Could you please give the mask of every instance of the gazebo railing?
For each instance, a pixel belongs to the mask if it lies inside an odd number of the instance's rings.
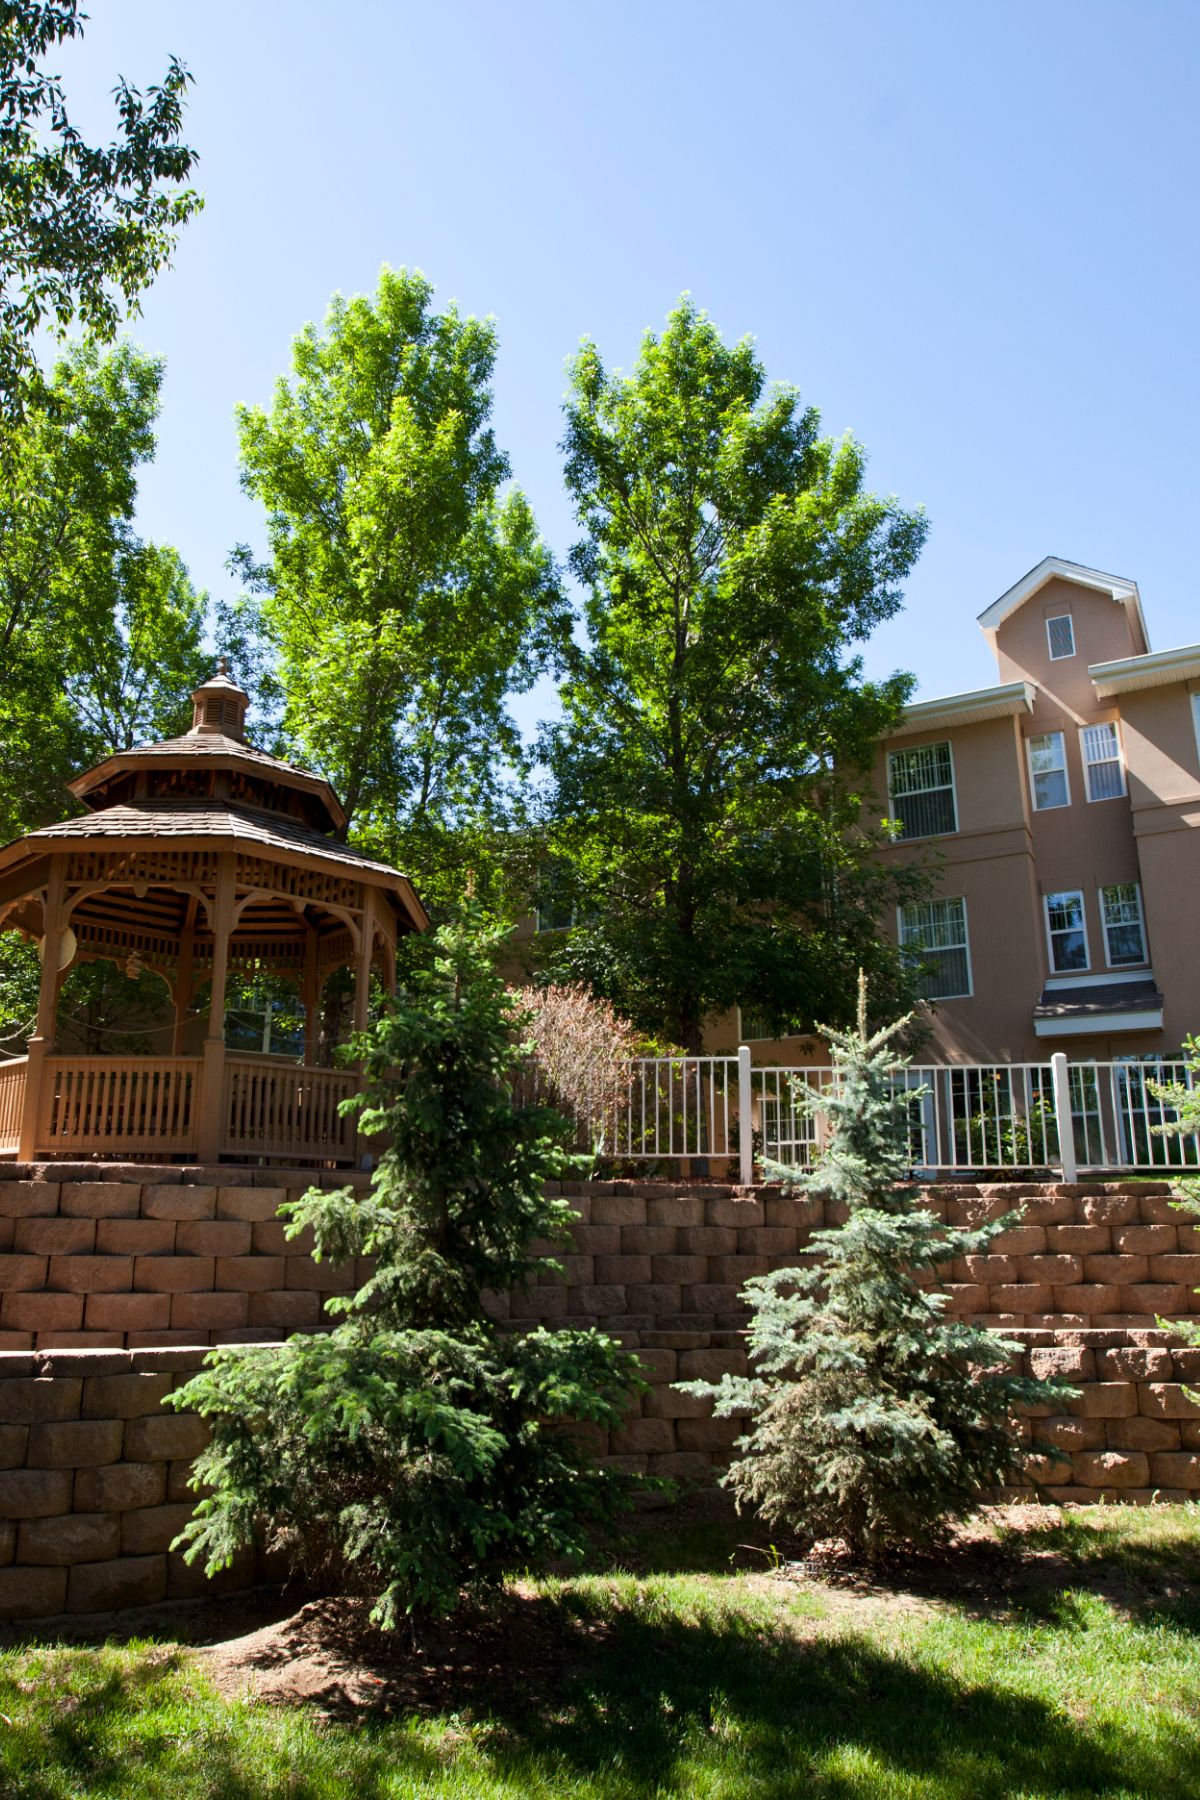
[[[25,1095],[28,1058],[22,1057],[0,1066],[0,1154],[16,1151],[19,1142]]]
[[[358,1077],[351,1071],[301,1066],[260,1056],[225,1056],[224,1131],[223,1150],[227,1155],[316,1157],[341,1162],[354,1161],[356,1132],[355,1121],[340,1116],[339,1104],[358,1090]]]
[[[199,1088],[202,1066],[200,1058],[94,1057],[48,1057],[43,1080],[41,1116],[35,1138],[39,1152],[183,1153],[196,1150]]]

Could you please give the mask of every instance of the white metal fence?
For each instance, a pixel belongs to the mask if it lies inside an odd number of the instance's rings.
[[[1184,1062],[1070,1061],[1060,1053],[1044,1063],[909,1065],[895,1070],[896,1087],[911,1094],[908,1130],[913,1169],[932,1173],[1058,1170],[1070,1181],[1080,1172],[1200,1170],[1200,1139],[1194,1134],[1162,1136],[1160,1128],[1174,1122],[1174,1112],[1151,1092],[1151,1083],[1193,1084]],[[745,1045],[733,1056],[641,1058],[628,1064],[625,1078],[577,1120],[580,1143],[615,1161],[672,1165],[704,1158],[734,1164],[740,1181],[749,1182],[764,1162],[806,1168],[815,1162],[830,1129],[820,1098],[837,1079],[834,1068],[753,1065]]]

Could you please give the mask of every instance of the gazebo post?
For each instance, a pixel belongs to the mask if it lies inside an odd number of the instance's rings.
[[[305,1017],[304,1051],[303,1062],[305,1066],[315,1066],[319,1044],[320,994],[319,963],[319,933],[312,921],[305,916],[306,934],[302,998]]]
[[[41,973],[35,1031],[28,1044],[24,1100],[17,1154],[18,1160],[28,1162],[35,1157],[42,1107],[46,1059],[54,1050],[57,999],[59,990],[59,959],[62,936],[65,863],[61,858],[52,858],[50,866],[45,907]]]
[[[375,889],[364,883],[363,905],[361,919],[362,938],[357,962],[354,1004],[354,1031],[359,1034],[367,1028],[371,970],[373,959],[375,931]]]
[[[177,1058],[183,1054],[185,1025],[192,995],[195,923],[198,903],[193,895],[188,902],[184,927],[181,937],[174,998],[174,1022],[171,1054]]]
[[[225,1015],[229,943],[234,923],[235,891],[235,866],[233,856],[226,854],[219,857],[213,925],[213,951],[210,1008],[204,1045],[197,1152],[200,1162],[217,1162],[221,1150],[224,1130]]]

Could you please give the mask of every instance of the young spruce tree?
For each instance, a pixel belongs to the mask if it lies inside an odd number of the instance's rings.
[[[183,1535],[188,1555],[215,1573],[260,1530],[306,1571],[335,1575],[374,1597],[373,1620],[389,1629],[404,1615],[448,1614],[460,1598],[542,1558],[578,1555],[592,1526],[609,1520],[626,1498],[629,1483],[587,1458],[566,1428],[572,1422],[618,1423],[637,1377],[633,1360],[595,1330],[505,1330],[490,1317],[483,1301],[555,1266],[530,1254],[532,1240],[564,1237],[572,1217],[569,1203],[543,1191],[568,1165],[559,1114],[513,1104],[511,1077],[523,1057],[522,1017],[495,973],[491,935],[452,925],[433,936],[395,1005],[355,1047],[366,1067],[359,1126],[386,1141],[368,1196],[313,1189],[283,1209],[291,1237],[311,1227],[317,1259],[373,1258],[376,1270],[353,1296],[327,1303],[342,1319],[328,1336],[297,1336],[284,1345],[220,1350],[175,1398],[212,1422],[213,1442],[196,1462],[195,1485],[212,1487]]]
[[[811,1175],[773,1168],[790,1188],[822,1193],[849,1210],[845,1223],[812,1238],[813,1266],[779,1271],[748,1281],[750,1375],[686,1384],[685,1391],[713,1396],[717,1417],[749,1413],[750,1425],[726,1479],[740,1505],[813,1541],[834,1536],[871,1560],[893,1546],[935,1539],[1007,1476],[1020,1454],[1009,1421],[1018,1404],[1057,1397],[1048,1384],[1012,1373],[1012,1346],[990,1329],[944,1314],[945,1296],[919,1278],[957,1258],[979,1254],[1019,1216],[1015,1212],[968,1229],[945,1225],[908,1181],[907,1110],[914,1096],[893,1079],[905,1062],[892,1046],[912,1015],[869,1033],[864,979],[860,976],[857,1030],[828,1032],[837,1077],[819,1101],[832,1129],[829,1148]]]

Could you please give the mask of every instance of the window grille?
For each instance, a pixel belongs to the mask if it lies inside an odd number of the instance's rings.
[[[956,898],[908,903],[900,908],[900,941],[907,960],[919,970],[919,990],[923,998],[934,999],[970,996],[971,982],[965,899]]]
[[[1034,810],[1046,810],[1070,805],[1069,783],[1065,761],[1065,737],[1060,730],[1028,738],[1028,753]]]
[[[1050,660],[1060,660],[1072,657],[1075,653],[1072,615],[1068,614],[1047,619],[1046,624]]]
[[[928,837],[953,833],[958,829],[951,744],[947,741],[888,753],[890,815],[900,822],[902,839]]]
[[[1147,960],[1140,891],[1136,882],[1106,886],[1100,889],[1101,909],[1109,967],[1143,964]]]
[[[1122,796],[1126,791],[1116,723],[1105,723],[1083,728],[1082,733],[1083,756],[1089,801],[1097,801]]]
[[[739,1042],[746,1042],[780,1039],[791,1034],[791,1027],[784,1021],[760,1007],[739,1007]]]
[[[1089,962],[1082,892],[1074,891],[1047,895],[1045,901],[1049,939],[1051,968],[1056,973],[1069,973],[1086,970]]]

